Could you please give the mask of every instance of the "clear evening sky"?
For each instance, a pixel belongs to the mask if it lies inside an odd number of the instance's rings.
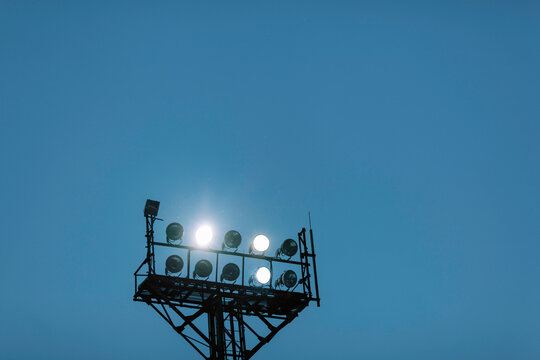
[[[540,359],[540,210],[540,3],[530,1],[412,1],[406,2],[316,1],[280,2],[2,1],[0,5],[0,132],[2,220],[0,326],[0,359],[198,359],[197,355],[148,305],[132,302],[133,272],[144,257],[144,219],[141,212],[148,197],[162,202],[160,216],[184,223],[188,237],[199,222],[211,222],[219,233],[234,227],[246,235],[263,231],[275,242],[307,226],[307,212],[311,210],[318,254],[322,308],[310,307],[258,353],[255,359],[481,360]]]

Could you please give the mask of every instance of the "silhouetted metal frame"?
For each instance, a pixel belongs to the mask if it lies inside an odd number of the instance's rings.
[[[154,222],[162,219],[146,214],[146,257],[134,274],[135,282],[135,291],[134,300],[147,303],[180,335],[204,358],[209,360],[220,359],[246,360],[251,358],[262,346],[270,341],[279,331],[293,320],[313,300],[320,306],[320,301],[315,256],[313,233],[310,226],[310,247],[307,241],[305,227],[298,234],[300,261],[276,258],[253,254],[246,254],[224,250],[202,249],[184,245],[158,242],[154,241]],[[296,265],[301,267],[300,279],[295,287],[286,291],[275,289],[271,278],[268,286],[255,288],[244,284],[245,274],[245,258],[268,261],[272,270],[274,262]],[[157,275],[155,269],[155,246],[178,248],[187,250],[187,277],[180,277]],[[191,276],[191,251],[211,253],[216,255],[215,281],[201,280]],[[219,255],[240,256],[242,260],[241,274],[242,284],[234,284],[218,281]],[[244,319],[246,316],[252,319],[257,319],[269,329],[266,335],[260,334]],[[193,322],[204,314],[208,315],[207,335]],[[258,339],[258,343],[250,349],[246,348],[246,331],[250,332]],[[277,308],[269,306],[272,296],[279,300]],[[191,315],[185,315],[180,308],[197,310]],[[177,324],[170,315],[169,310],[181,319],[181,323]],[[184,334],[187,328],[193,330],[198,338]],[[314,288],[312,288],[310,267],[313,267]],[[147,267],[146,274],[138,273],[146,263]],[[268,319],[280,320],[279,324],[273,325]],[[301,291],[296,290],[301,284]],[[144,278],[140,283],[139,278]]]

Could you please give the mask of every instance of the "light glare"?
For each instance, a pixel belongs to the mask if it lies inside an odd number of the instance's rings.
[[[269,269],[265,267],[261,267],[257,270],[256,275],[256,277],[257,281],[264,285],[265,284],[269,282],[271,277],[271,274]]]
[[[199,246],[207,246],[210,242],[212,240],[213,234],[211,227],[207,225],[202,225],[197,231],[195,235],[196,235],[196,240]]]
[[[253,241],[253,248],[258,251],[263,252],[265,251],[269,248],[270,242],[267,236],[260,234],[255,237]]]

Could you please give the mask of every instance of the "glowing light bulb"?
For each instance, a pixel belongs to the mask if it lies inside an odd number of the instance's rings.
[[[269,282],[271,277],[271,274],[269,269],[265,267],[260,267],[256,272],[256,277],[257,281],[264,285],[265,284]]]
[[[211,241],[213,236],[213,233],[211,227],[207,225],[202,225],[197,231],[195,235],[196,237],[197,244],[204,247],[208,245]]]
[[[263,252],[267,250],[269,248],[270,242],[267,236],[261,234],[256,236],[255,237],[252,244],[253,244],[253,248],[257,251]]]

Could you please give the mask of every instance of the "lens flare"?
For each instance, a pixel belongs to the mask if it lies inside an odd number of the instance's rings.
[[[195,237],[196,235],[196,240],[198,245],[204,247],[208,245],[211,241],[213,236],[212,228],[208,225],[202,225],[196,232]]]

